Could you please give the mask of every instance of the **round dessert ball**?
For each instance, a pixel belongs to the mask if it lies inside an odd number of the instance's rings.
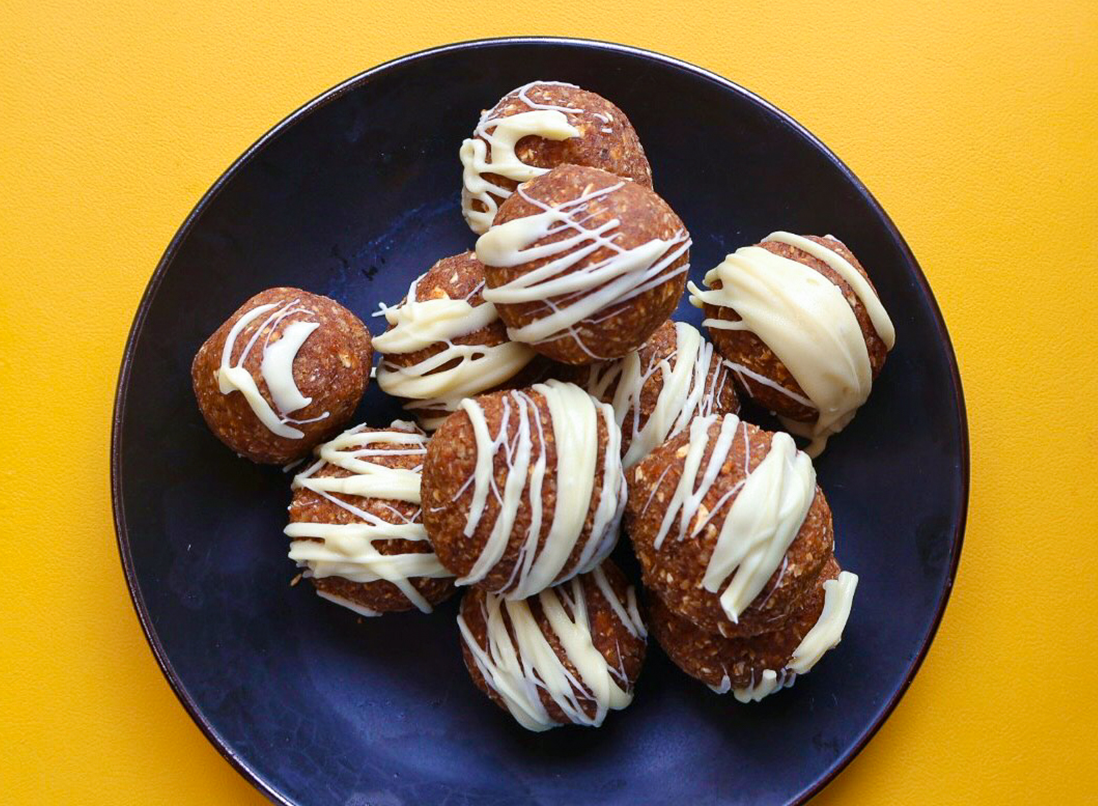
[[[367,616],[414,609],[427,612],[454,593],[453,576],[442,567],[432,549],[421,519],[420,480],[428,436],[411,422],[395,421],[388,429],[357,426],[317,448],[315,460],[295,477],[286,533],[292,540],[289,557],[303,568],[321,596]]]
[[[457,585],[472,585],[511,599],[524,598],[593,568],[610,552],[616,541],[626,490],[620,459],[620,435],[611,406],[599,403],[577,386],[551,380],[522,390],[501,391],[462,401],[458,410],[443,422],[428,445],[423,471],[424,525],[442,564],[458,577]]]
[[[599,727],[609,710],[627,707],[646,652],[646,631],[632,586],[608,559],[590,571],[524,600],[508,600],[480,589],[470,589],[463,598],[458,619],[465,663],[476,686],[528,730],[543,731],[567,723]]]
[[[405,406],[427,430],[433,430],[456,408],[462,399],[502,387],[524,386],[534,381],[543,361],[535,362],[536,353],[527,345],[511,341],[493,305],[483,300],[484,268],[471,250],[440,260],[412,283],[405,298],[398,305],[384,308],[389,330],[374,339],[374,347],[382,357],[377,370],[377,383],[386,393],[409,400]]]
[[[333,300],[295,288],[271,288],[250,298],[200,347],[192,363],[192,383],[201,413],[212,432],[233,451],[260,464],[285,464],[308,455],[316,445],[340,431],[352,416],[369,381],[372,358],[371,337],[359,318]]]
[[[486,268],[487,286],[483,298],[495,304],[512,340],[528,343],[539,353],[566,364],[584,364],[621,357],[639,348],[679,304],[689,267],[690,235],[670,207],[650,189],[596,168],[562,165],[522,186],[501,206],[494,226],[477,240],[476,254]]]
[[[479,235],[488,230],[501,202],[512,194],[519,183],[534,178],[561,164],[571,164],[600,168],[648,187],[652,186],[651,170],[636,132],[624,113],[609,101],[594,93],[563,82],[535,81],[513,90],[482,115],[472,137],[464,141],[460,153],[463,169],[462,212],[469,226]]]
[[[688,429],[659,446],[630,471],[626,526],[641,566],[644,582],[671,610],[707,631],[740,637],[764,633],[794,612],[816,581],[833,549],[833,530],[830,509],[816,482],[810,459],[796,448],[789,434],[768,432],[728,415],[696,418]]]
[[[795,423],[808,424],[795,430],[818,441],[809,451],[814,455],[820,451],[828,436],[842,429],[865,399],[894,342],[894,327],[862,265],[844,244],[833,237],[802,236],[777,231],[758,244],[738,250],[705,276],[706,292],[691,286],[693,303],[703,308],[710,336],[719,352],[732,362],[740,390],[757,403]]]
[[[731,367],[692,325],[668,320],[663,323],[638,350],[616,360],[578,367],[567,367],[561,377],[583,387],[596,398],[613,406],[622,432],[623,467],[629,469],[664,441],[686,429],[695,417],[739,412],[739,403],[731,376]]]
[[[845,625],[854,586],[839,580],[841,568],[831,556],[796,610],[773,630],[748,637],[728,638],[703,630],[687,619],[675,614],[657,597],[650,597],[650,619],[654,637],[671,660],[688,675],[705,683],[718,693],[734,692],[741,701],[757,700],[777,689],[792,685],[798,673],[806,673],[822,654],[835,645]],[[830,594],[837,599],[826,619],[824,615],[828,581],[838,588]],[[827,633],[818,641],[803,642],[817,624]],[[846,578],[852,577],[855,586],[858,577],[845,573]]]

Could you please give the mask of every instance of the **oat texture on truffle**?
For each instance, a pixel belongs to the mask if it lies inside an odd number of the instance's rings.
[[[733,693],[738,700],[745,702],[759,700],[779,689],[791,686],[799,675],[809,672],[825,653],[838,644],[847,621],[858,576],[842,571],[832,556],[796,611],[775,630],[744,638],[726,638],[717,633],[706,632],[688,620],[675,614],[656,596],[650,601],[650,620],[654,637],[673,662],[687,674],[705,683],[717,693]]]
[[[622,432],[623,467],[629,469],[666,440],[688,428],[694,418],[739,411],[739,403],[731,376],[731,366],[694,327],[686,323],[668,320],[637,350],[620,359],[583,366],[566,368],[560,376],[583,387],[596,398],[613,406]]]
[[[463,142],[460,152],[463,169],[462,211],[469,226],[478,234],[485,232],[492,223],[501,202],[512,194],[519,183],[530,180],[561,164],[571,164],[600,168],[648,187],[652,186],[651,170],[635,130],[623,112],[605,98],[571,84],[553,81],[533,81],[508,93],[492,108],[483,113],[472,136]]]
[[[771,630],[793,612],[813,585],[833,550],[833,532],[830,509],[816,482],[811,462],[786,433],[770,433],[740,420],[733,414],[696,418],[688,429],[659,446],[629,472],[629,495],[625,524],[642,569],[644,583],[673,611],[708,631],[742,638]]]
[[[812,440],[808,452],[814,456],[823,450],[828,437],[844,428],[867,398],[873,383],[895,341],[894,327],[863,267],[843,243],[832,237],[801,236],[779,230],[755,245],[739,249],[705,276],[706,291],[691,284],[691,301],[705,310],[705,324],[716,347],[734,366],[740,390],[763,406],[783,416],[787,428]]]
[[[317,448],[315,460],[295,476],[286,534],[292,539],[289,557],[302,567],[322,597],[367,616],[416,608],[426,613],[454,592],[452,575],[440,564],[430,545],[421,518],[420,481],[427,440],[426,434],[413,424],[396,420],[389,428],[356,427]]]
[[[495,304],[512,340],[525,342],[547,357],[568,364],[587,364],[623,356],[640,347],[679,304],[689,267],[690,236],[676,214],[653,190],[596,168],[562,165],[518,188],[501,206],[492,228],[477,240],[476,255],[486,267],[487,288],[483,297]]]
[[[593,569],[525,600],[507,600],[478,588],[470,589],[463,598],[458,620],[465,663],[476,686],[528,730],[541,731],[565,724],[600,726],[610,710],[622,709],[631,702],[634,684],[640,672],[646,650],[646,628],[638,608],[634,589],[609,559]]]
[[[456,584],[476,586],[511,599],[524,598],[595,567],[615,545],[626,491],[620,458],[620,434],[611,406],[599,403],[578,386],[552,380],[521,390],[501,391],[466,400],[438,429],[428,445],[423,472],[424,524],[442,564],[459,577]]]
[[[464,398],[502,387],[521,386],[533,380],[535,352],[527,345],[510,340],[493,304],[483,299],[484,269],[473,252],[469,251],[439,260],[426,273],[414,280],[399,305],[382,307],[389,329],[374,339],[374,347],[382,357],[377,370],[377,383],[387,393],[407,400],[405,407],[427,430],[434,430]]]
[[[316,445],[340,431],[352,416],[369,381],[372,358],[371,336],[361,321],[345,308],[330,299],[294,288],[271,288],[249,299],[200,347],[192,363],[192,383],[200,411],[212,432],[234,452],[259,463],[284,464],[308,455]]]

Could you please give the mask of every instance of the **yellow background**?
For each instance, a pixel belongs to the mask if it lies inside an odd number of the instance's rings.
[[[828,2],[675,3],[531,2],[342,2],[308,7],[298,2],[87,3],[68,0],[0,1],[0,478],[0,802],[7,804],[256,804],[262,800],[206,742],[160,676],[126,594],[112,531],[108,478],[110,412],[118,365],[133,312],[159,256],[192,206],[229,163],[276,121],[332,84],[393,56],[449,41],[507,34],[569,34],[627,42],[684,58],[738,81],[792,114],[840,154],[891,213],[931,280],[959,353],[971,422],[973,483],[969,525],[957,586],[934,647],[905,699],[872,743],[819,798],[820,803],[1094,802],[1098,788],[1096,517],[1098,279],[1098,4],[886,1],[850,6]]]

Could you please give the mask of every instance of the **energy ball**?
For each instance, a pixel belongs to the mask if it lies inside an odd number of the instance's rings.
[[[457,585],[472,585],[513,600],[525,598],[594,568],[614,547],[627,491],[620,461],[620,435],[611,406],[599,403],[576,385],[553,380],[524,389],[497,392],[462,401],[459,410],[446,419],[429,442],[423,470],[424,525],[442,564],[458,577]]]
[[[776,630],[744,638],[727,638],[704,631],[688,620],[675,614],[656,596],[650,604],[650,619],[654,636],[671,660],[688,675],[705,683],[718,694],[731,691],[740,702],[758,701],[777,690],[791,686],[798,675],[807,674],[824,654],[839,643],[848,618],[858,576],[841,570],[832,556],[799,608]]]
[[[767,432],[740,420],[734,413],[696,418],[687,430],[663,443],[630,471],[626,526],[642,569],[643,581],[672,611],[707,631],[731,637],[746,637],[769,631],[795,611],[815,583],[834,547],[831,512],[816,483],[811,460],[797,449],[789,434]]]
[[[733,363],[740,387],[746,395],[781,416],[788,430],[810,439],[809,454],[816,457],[824,448],[828,437],[842,430],[869,396],[872,384],[895,342],[895,329],[863,267],[844,244],[833,237],[801,236],[779,230],[753,246],[738,249],[704,277],[707,291],[690,284],[691,302],[705,311],[705,324],[717,349]]]
[[[531,363],[537,354],[527,345],[511,341],[493,305],[483,300],[484,269],[472,251],[441,259],[412,283],[404,300],[398,306],[382,307],[390,328],[372,341],[381,358],[377,371],[377,383],[386,393],[409,400],[404,408],[414,414],[426,430],[434,430],[464,399],[504,385],[525,385],[522,380],[531,375]]]
[[[491,225],[501,202],[512,194],[519,183],[532,179],[561,164],[573,164],[600,168],[648,187],[652,186],[651,170],[637,135],[628,119],[614,104],[594,93],[563,82],[535,81],[513,90],[482,115],[472,137],[463,142],[460,152],[463,170],[462,212],[471,229],[482,235]]]
[[[715,353],[713,346],[690,324],[668,320],[637,350],[620,359],[584,366],[566,368],[563,377],[583,387],[596,398],[613,406],[622,434],[623,467],[628,470],[656,447],[687,428],[694,417],[739,412],[739,403],[731,376],[731,365]]]
[[[591,570],[525,600],[508,600],[478,588],[469,589],[462,601],[458,619],[465,663],[476,686],[529,731],[543,731],[561,725],[574,724],[598,727],[610,709],[622,709],[631,702],[634,685],[642,667],[646,648],[646,629],[637,605],[635,593],[622,573],[608,560]]]
[[[249,299],[200,347],[192,363],[192,382],[199,408],[212,433],[237,454],[262,464],[285,464],[307,456],[316,445],[338,433],[351,418],[369,381],[372,358],[371,337],[359,318],[333,300],[294,288],[271,288]]]
[[[496,306],[512,340],[527,343],[543,355],[566,364],[584,364],[621,357],[639,348],[679,304],[689,267],[690,235],[670,207],[650,189],[596,168],[562,165],[518,188],[501,206],[493,227],[476,241],[477,258],[486,266],[487,287],[483,297]]]
[[[355,427],[316,449],[316,460],[295,477],[286,533],[292,540],[289,557],[302,567],[320,596],[368,617],[414,608],[427,612],[454,592],[452,575],[441,566],[428,541],[421,517],[420,480],[428,436],[413,424],[397,420],[388,428]]]

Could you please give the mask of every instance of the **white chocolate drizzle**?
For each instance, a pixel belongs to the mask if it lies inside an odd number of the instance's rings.
[[[420,611],[431,612],[431,606],[410,581],[417,577],[442,578],[452,576],[441,564],[434,552],[420,553],[382,554],[374,543],[387,540],[428,541],[419,510],[410,518],[394,507],[385,505],[391,516],[382,517],[336,495],[407,502],[420,505],[421,464],[411,469],[390,467],[378,461],[384,457],[405,456],[424,457],[427,436],[409,423],[396,420],[388,431],[367,431],[364,426],[355,427],[317,448],[317,460],[294,478],[293,489],[308,489],[354,516],[357,522],[337,524],[302,522],[290,523],[283,532],[293,539],[288,556],[306,570],[306,576],[318,578],[338,577],[362,584],[382,580],[393,583]],[[349,471],[349,476],[317,476],[320,470],[329,465]],[[323,597],[344,605],[339,597],[322,593]],[[366,616],[358,606],[352,608]]]
[[[489,117],[491,109],[482,114],[472,138],[464,139],[459,153],[463,167],[462,213],[471,229],[479,235],[488,230],[498,209],[498,199],[507,199],[513,192],[492,182],[483,175],[494,174],[518,182],[524,182],[548,172],[548,168],[540,168],[523,163],[515,153],[516,144],[526,136],[535,136],[550,140],[560,141],[580,136],[581,132],[569,122],[567,115],[582,113],[582,109],[539,103],[528,97],[528,91],[535,86],[576,86],[560,82],[534,81],[513,91],[530,111],[502,117]],[[474,209],[473,201],[480,202],[484,209]]]
[[[609,196],[624,186],[625,180],[607,187],[588,190],[577,198],[552,207],[530,196],[522,185],[516,190],[522,198],[542,212],[495,225],[476,241],[477,258],[488,267],[512,267],[548,258],[547,263],[503,285],[484,290],[484,298],[496,304],[543,303],[550,313],[524,326],[507,330],[511,340],[538,344],[570,336],[593,359],[605,358],[585,345],[574,327],[586,319],[592,319],[612,308],[617,312],[625,309],[623,304],[689,270],[688,262],[669,270],[670,266],[687,252],[692,242],[684,228],[668,240],[655,239],[628,249],[618,245],[620,220],[615,218],[589,229],[583,225],[590,219],[589,202]],[[609,252],[607,256],[580,266],[588,257],[599,252]],[[566,236],[547,244],[539,241],[559,235]]]
[[[703,587],[712,594],[721,590],[720,605],[733,624],[759,594],[780,565],[804,521],[815,494],[815,473],[810,459],[796,447],[789,434],[774,433],[768,453],[752,471],[747,470],[751,447],[746,423],[731,413],[719,419],[720,428],[707,464],[702,471],[702,461],[710,441],[709,428],[719,420],[716,415],[696,418],[692,423],[682,473],[669,502],[653,545],[658,551],[678,518],[677,540],[696,537],[731,500],[703,578]],[[744,477],[706,511],[703,500],[718,477],[736,438],[744,440]]]
[[[546,589],[558,579],[582,534],[593,495],[598,495],[591,530],[572,575],[587,572],[603,560],[614,546],[626,495],[625,481],[620,458],[620,435],[611,406],[597,402],[579,386],[554,380],[523,390],[511,391],[502,397],[502,414],[498,432],[492,435],[483,410],[475,399],[464,399],[459,406],[468,416],[475,434],[477,453],[474,473],[457,495],[473,484],[473,496],[463,534],[470,537],[478,529],[490,495],[500,507],[486,541],[470,572],[456,581],[458,585],[471,585],[483,579],[505,554],[519,513],[528,509],[531,523],[522,541],[512,577],[504,587],[508,599],[522,599]],[[600,488],[595,490],[599,416],[603,419],[607,433]],[[494,471],[496,456],[502,452],[510,469],[502,491],[496,482]],[[555,488],[555,505],[552,513],[543,512],[543,488],[548,474]],[[547,428],[551,430],[556,452],[556,467],[548,467],[545,449]],[[541,396],[549,410],[550,422],[545,423],[532,395]],[[539,538],[545,517],[549,518],[549,531],[539,552]],[[535,443],[541,448],[536,459],[533,455]]]
[[[535,354],[529,346],[509,341],[496,345],[456,345],[453,340],[480,330],[498,320],[496,308],[490,301],[474,306],[468,300],[484,287],[480,284],[465,299],[452,299],[447,296],[420,300],[416,294],[421,277],[413,281],[403,302],[395,307],[382,306],[382,313],[393,327],[373,340],[373,345],[383,356],[377,371],[377,382],[385,393],[412,400],[404,408],[417,414],[424,411],[444,413],[420,416],[423,426],[430,431],[436,428],[449,412],[455,411],[462,399],[484,392],[512,378],[531,361]],[[404,367],[385,360],[384,356],[416,352],[435,344],[443,344],[443,349],[411,366]]]
[[[713,345],[703,338],[698,330],[689,324],[675,322],[676,348],[667,356],[653,355],[643,367],[639,351],[613,361],[591,365],[585,387],[596,398],[603,399],[616,381],[612,403],[619,426],[631,434],[630,444],[623,459],[623,468],[630,468],[669,438],[685,430],[693,419],[711,414],[718,403],[733,366],[715,353]],[[646,383],[658,373],[661,384],[655,406],[642,427],[641,422],[641,394]]]
[[[265,427],[277,436],[300,440],[305,434],[291,424],[304,424],[328,418],[329,411],[310,419],[293,419],[289,415],[311,404],[312,399],[302,395],[293,377],[293,364],[299,349],[320,324],[298,319],[284,327],[280,339],[271,340],[284,319],[294,314],[315,314],[312,310],[299,304],[299,299],[284,302],[260,305],[243,314],[229,331],[222,352],[221,361],[216,374],[219,390],[224,395],[237,390],[243,394],[253,412]],[[275,405],[274,409],[262,395],[251,373],[243,365],[265,328],[268,332],[263,342],[260,372]],[[232,358],[237,338],[246,327],[264,314],[269,314],[245,345],[234,365]]]
[[[783,423],[790,431],[810,438],[809,455],[816,456],[824,449],[828,437],[844,429],[867,398],[872,384],[872,371],[867,345],[854,310],[838,286],[821,273],[797,261],[773,253],[756,245],[738,249],[704,277],[706,291],[689,282],[692,303],[699,308],[705,303],[734,310],[741,318],[737,321],[708,318],[702,323],[709,328],[752,332],[768,346],[789,371],[804,392],[805,398],[770,382],[764,384],[803,404],[806,398],[817,411],[816,422],[802,425],[783,417]],[[895,339],[892,323],[868,281],[838,253],[803,237],[778,231],[765,240],[793,245],[824,261],[850,284],[866,309],[882,341],[891,349]],[[739,368],[740,380],[749,388],[745,374],[755,382],[763,382],[758,375]],[[721,289],[711,288],[719,280]]]
[[[793,653],[789,662],[780,670],[764,669],[757,682],[753,672],[750,685],[740,688],[732,688],[726,674],[719,687],[710,686],[717,693],[727,693],[730,689],[739,702],[759,701],[775,691],[792,686],[799,675],[807,674],[824,655],[840,643],[850,612],[854,594],[858,583],[858,575],[842,570],[836,579],[824,581],[825,600],[822,612],[814,625],[804,637]]]
[[[581,578],[574,579],[543,591],[536,596],[549,628],[558,640],[564,657],[558,655],[533,615],[528,600],[508,600],[487,592],[480,610],[487,628],[486,646],[479,645],[462,614],[457,619],[462,638],[487,685],[500,696],[512,716],[527,730],[544,731],[556,726],[538,693],[545,692],[571,723],[599,727],[610,709],[624,709],[632,700],[629,682],[623,670],[610,665],[593,643],[587,599]],[[598,588],[625,629],[633,636],[643,638],[647,632],[636,608],[635,593],[630,585],[625,604],[616,597],[600,565],[591,571]],[[576,671],[574,675],[564,663],[565,658]]]

